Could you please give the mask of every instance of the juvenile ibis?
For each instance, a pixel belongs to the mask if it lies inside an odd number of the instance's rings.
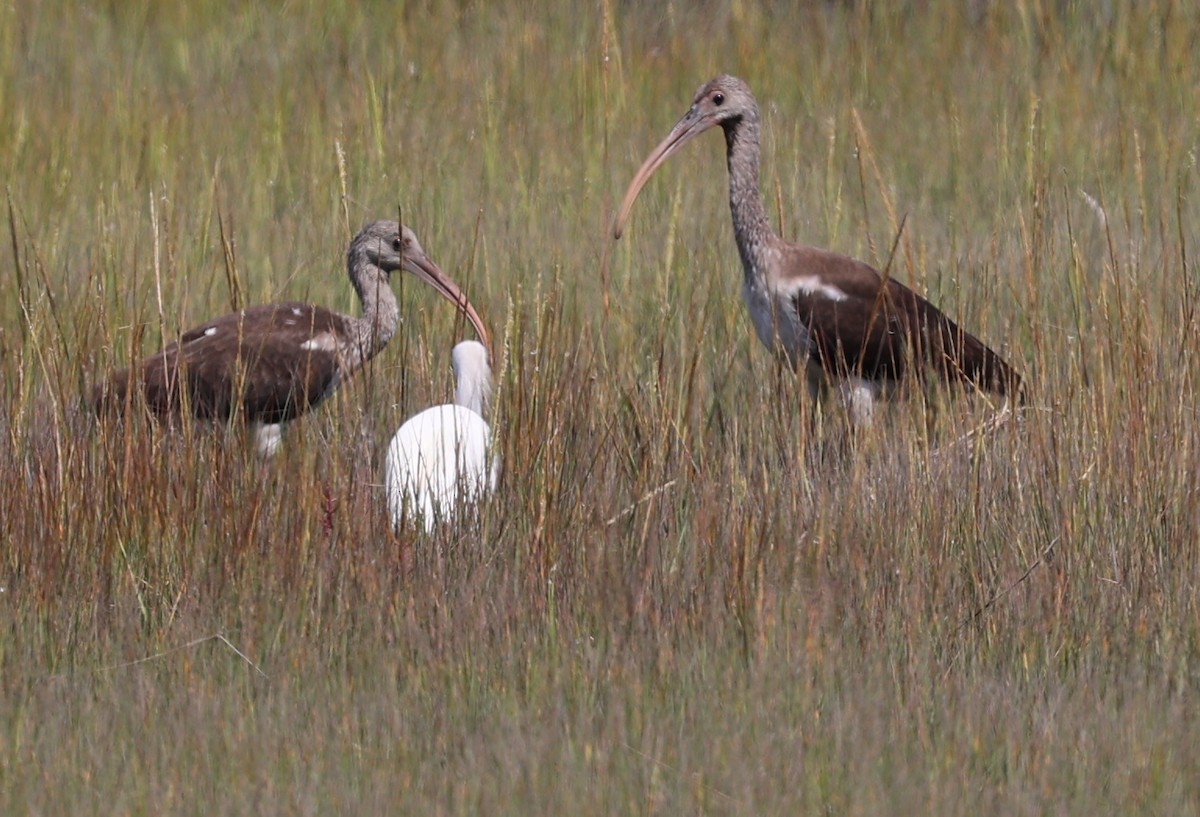
[[[403,424],[390,443],[386,458],[385,484],[390,512],[395,526],[400,526],[406,514],[420,517],[426,530],[431,532],[437,520],[449,518],[495,488],[499,469],[499,460],[491,456],[491,433],[486,417],[491,399],[492,377],[485,345],[474,341],[464,341],[454,347],[451,359],[456,380],[456,404],[435,406],[418,413]]]
[[[400,320],[398,304],[388,282],[391,272],[405,270],[428,284],[462,311],[486,343],[484,323],[457,285],[425,254],[411,229],[394,221],[377,221],[364,227],[351,242],[347,258],[348,275],[363,306],[361,318],[342,314],[312,304],[289,302],[256,306],[215,318],[188,332],[160,352],[116,373],[94,388],[93,405],[97,413],[121,413],[138,393],[151,413],[168,416],[186,411],[197,418],[223,421],[239,415],[254,431],[259,452],[268,457],[279,447],[283,425],[320,404],[391,340]]]
[[[747,83],[735,77],[722,74],[697,90],[690,108],[652,152],[633,178],[613,225],[613,237],[619,239],[636,198],[654,171],[691,139],[717,125],[725,134],[733,228],[744,272],[743,296],[759,339],[797,371],[803,364],[810,393],[816,398],[829,383],[836,386],[854,425],[869,424],[875,401],[892,385],[907,376],[924,377],[931,371],[945,380],[1004,395],[1021,395],[1021,377],[1005,360],[912,290],[861,261],[826,250],[785,241],[776,234],[769,223],[759,187],[760,119],[757,103]]]

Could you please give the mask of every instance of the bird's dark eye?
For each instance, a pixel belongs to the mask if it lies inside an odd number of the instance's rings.
[[[715,106],[720,106],[724,103],[725,99],[724,95],[720,92],[713,94],[712,101]]]
[[[392,249],[398,252],[402,249],[402,242],[400,238],[394,238],[392,242]]]

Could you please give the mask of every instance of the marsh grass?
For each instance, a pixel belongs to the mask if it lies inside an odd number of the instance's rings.
[[[1184,3],[699,4],[292,4],[272,10],[193,4],[9,4],[0,11],[0,159],[6,186],[6,260],[0,280],[0,811],[7,813],[1190,813],[1200,809],[1195,695],[1200,644],[1196,274],[1197,15]],[[400,208],[431,256],[467,287],[495,334],[501,487],[474,517],[430,534],[391,529],[381,491],[380,452],[405,416],[452,395],[448,350],[465,329],[420,286],[399,287],[405,323],[393,344],[321,411],[292,425],[276,460],[260,463],[238,427],[96,422],[83,408],[92,382],[213,313],[286,296],[353,310],[343,251],[353,230]],[[719,136],[708,136],[671,161],[641,197],[625,239],[608,247],[607,219],[636,165],[686,108],[694,87],[722,69],[746,77],[764,106],[764,189],[782,233],[883,264],[919,289],[1014,361],[1029,380],[1030,405],[996,431],[972,434],[995,410],[986,399],[932,391],[892,405],[876,428],[853,439],[754,340],[740,303]]]

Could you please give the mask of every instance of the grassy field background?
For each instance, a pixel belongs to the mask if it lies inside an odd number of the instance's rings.
[[[8,3],[0,7],[0,152],[7,225],[0,278],[0,814],[1008,814],[1197,813],[1200,809],[1200,547],[1197,284],[1200,16],[1190,4],[1169,2],[618,3],[491,3]],[[423,286],[399,285],[405,322],[393,344],[327,407],[289,428],[280,457],[263,466],[237,429],[100,429],[80,408],[95,379],[231,306],[292,297],[353,311],[344,247],[360,225],[400,209],[433,259],[466,287],[497,338],[497,434],[507,469],[496,497],[467,522],[432,534],[390,530],[380,484],[382,448],[406,415],[452,396],[448,351],[465,329]],[[687,108],[695,87],[720,71],[745,77],[764,107],[764,190],[782,234],[884,264],[903,221],[892,270],[1002,352],[1027,375],[1032,401],[1018,423],[962,441],[991,411],[978,397],[901,401],[853,445],[756,341],[740,301],[720,135],[709,134],[671,160],[643,194],[621,243],[606,237],[611,212],[640,161]]]

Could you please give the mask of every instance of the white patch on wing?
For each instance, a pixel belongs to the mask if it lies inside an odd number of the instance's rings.
[[[797,277],[788,282],[788,289],[801,292],[807,295],[820,295],[836,302],[846,300],[848,297],[846,293],[837,287],[822,281],[820,277],[815,275]]]
[[[216,327],[210,327],[203,332],[204,336],[210,336],[215,335],[218,331]]]
[[[332,352],[336,351],[337,347],[337,341],[333,334],[328,332],[322,332],[307,340],[300,344],[301,349],[306,350]]]
[[[302,315],[302,310],[298,307],[292,307],[291,312],[297,317]]]

